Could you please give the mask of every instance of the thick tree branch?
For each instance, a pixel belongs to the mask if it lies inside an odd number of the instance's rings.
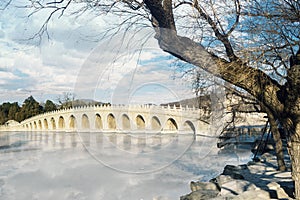
[[[176,30],[175,25],[175,21],[174,21],[172,5],[172,0],[168,0],[164,1],[164,5],[162,5],[162,0],[145,0],[144,2],[152,15],[153,18],[159,23],[159,27],[164,28],[166,28],[172,30]],[[160,19],[164,19],[165,20],[160,20]]]
[[[277,97],[277,92],[283,88],[278,83],[262,71],[258,69],[249,66],[238,58],[234,53],[231,44],[226,36],[220,33],[214,21],[202,10],[197,1],[194,1],[193,5],[198,11],[202,17],[204,17],[211,26],[214,31],[216,36],[224,45],[226,49],[226,52],[230,59],[230,61],[223,59],[211,54],[201,45],[195,42],[189,38],[178,36],[174,29],[166,29],[166,27],[173,27],[174,20],[170,20],[170,16],[165,16],[166,12],[162,15],[163,8],[160,1],[147,1],[144,2],[150,10],[153,16],[158,22],[160,28],[157,31],[157,38],[160,46],[164,51],[168,52],[182,60],[192,64],[201,68],[245,90],[258,99],[262,103],[269,106],[272,111],[279,116],[283,110],[283,106]]]
[[[252,95],[256,97],[259,101],[266,105],[270,105],[274,112],[278,114],[282,112],[283,108],[281,103],[277,97],[277,92],[282,88],[279,84],[264,73],[260,70],[248,66],[244,63],[239,60],[235,61],[227,61],[216,56],[212,55],[202,46],[188,38],[179,36],[175,32],[169,31],[171,30],[160,29],[160,33],[158,39],[160,47],[165,51],[170,53],[175,56],[183,60],[196,66],[200,67],[208,72],[225,80],[232,84],[244,89]]]

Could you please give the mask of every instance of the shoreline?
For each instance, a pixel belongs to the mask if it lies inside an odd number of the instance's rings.
[[[291,175],[289,156],[285,152],[285,157],[286,165],[288,170],[284,172],[277,171],[277,161],[274,151],[269,151],[259,156],[256,162],[250,161],[246,164],[234,166],[235,165],[226,165],[222,173],[208,182],[195,181],[191,181],[190,184],[191,193],[181,196],[179,200],[189,200],[212,199],[218,200],[229,199],[239,199],[243,200],[262,199],[293,199],[294,185]]]

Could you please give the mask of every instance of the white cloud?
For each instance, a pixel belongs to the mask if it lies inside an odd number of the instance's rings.
[[[154,33],[147,30],[133,34],[129,32],[124,36],[121,32],[114,37],[100,42],[101,34],[106,28],[111,26],[110,23],[120,19],[112,19],[111,16],[97,17],[92,13],[86,13],[78,18],[66,15],[58,19],[55,17],[49,23],[49,30],[50,40],[45,40],[45,36],[41,41],[37,39],[30,40],[26,40],[38,32],[48,14],[45,12],[38,13],[28,18],[29,10],[11,7],[0,15],[0,25],[1,29],[0,40],[0,44],[2,47],[0,54],[0,68],[9,69],[10,74],[6,74],[7,78],[2,80],[2,85],[0,85],[0,92],[8,94],[17,94],[10,97],[6,95],[0,95],[0,102],[15,100],[22,102],[28,95],[34,95],[40,102],[50,97],[54,100],[60,93],[74,91],[78,98],[88,98],[106,101],[110,101],[113,93],[118,86],[125,90],[133,83],[135,87],[141,84],[150,83],[158,83],[167,87],[171,87],[177,81],[171,80],[172,73],[168,67],[170,62],[167,53],[162,52],[158,46],[157,41],[153,38]],[[150,91],[144,94],[154,95]],[[134,82],[129,81],[132,75]],[[180,91],[178,88],[173,90]]]
[[[42,15],[36,15],[30,18],[24,17],[28,15],[25,9],[17,9],[12,6],[0,14],[0,20],[1,33],[0,42],[1,47],[0,60],[0,69],[6,69],[6,72],[1,72],[1,81],[0,90],[2,94],[16,94],[14,95],[0,95],[0,102],[5,101],[17,101],[21,102],[29,95],[36,95],[40,100],[44,100],[43,95],[50,96],[57,96],[63,92],[72,90],[77,76],[78,71],[88,53],[83,50],[84,42],[79,46],[76,45],[80,39],[69,38],[77,27],[77,26],[72,27],[72,21],[65,17],[54,23],[50,22],[52,40],[42,40],[40,46],[37,46],[37,40],[26,40],[30,37],[40,28],[43,22]],[[91,46],[91,42],[87,45]]]
[[[173,80],[173,71],[169,66],[173,59],[168,54],[163,52],[156,44],[156,48],[153,47],[154,42],[149,40],[153,48],[145,48],[140,51],[140,46],[134,46],[129,49],[125,43],[123,47],[115,48],[121,45],[114,39],[109,42],[110,46],[106,43],[100,44],[98,48],[91,54],[87,61],[83,66],[79,75],[75,91],[79,96],[83,96],[98,100],[120,104],[134,103],[131,98],[132,93],[140,87],[144,85],[160,85],[169,90],[180,95],[175,95],[176,97],[181,96],[184,89],[185,93],[184,97],[191,97],[191,94],[187,95],[186,94],[187,87],[180,85],[180,80]],[[154,103],[158,104],[170,100],[170,94],[161,94],[162,90],[158,91],[153,91],[143,92],[144,96],[133,101],[136,103],[138,102],[143,103]],[[154,96],[152,92],[155,92],[156,96],[155,101],[151,100]],[[177,98],[173,98],[172,101],[178,100]],[[131,44],[135,42],[130,40]]]

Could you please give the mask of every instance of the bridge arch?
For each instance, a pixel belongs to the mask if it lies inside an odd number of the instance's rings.
[[[136,117],[136,125],[138,130],[144,130],[145,128],[145,121],[143,117],[144,116],[138,115]]]
[[[184,122],[183,127],[184,131],[192,131],[194,134],[196,130],[194,124],[190,121],[188,120]]]
[[[113,130],[117,129],[116,128],[116,121],[115,117],[111,112],[107,117],[108,129]]]
[[[33,129],[36,130],[37,130],[37,124],[35,120],[33,124]]]
[[[157,116],[153,116],[151,119],[151,129],[154,130],[160,130],[161,128],[161,123],[158,117]]]
[[[103,124],[101,115],[97,113],[95,116],[95,129],[103,129]]]
[[[76,129],[77,125],[75,116],[73,115],[72,114],[69,118],[69,128],[72,129]]]
[[[176,122],[173,118],[169,118],[166,122],[166,124],[164,128],[164,130],[170,131],[174,131],[178,130],[178,126]]]
[[[114,132],[114,130],[124,130],[124,132],[130,130],[139,132],[146,131],[159,131],[166,132],[184,131],[187,133],[198,131],[203,126],[207,126],[199,123],[199,121],[193,121],[200,111],[188,109],[177,109],[160,107],[142,106],[129,106],[115,105],[110,107],[103,106],[75,108],[72,110],[62,110],[32,117],[21,122],[21,126],[25,129],[34,131],[39,130],[72,130],[76,129],[85,131],[88,129]]]
[[[87,115],[85,114],[83,114],[82,117],[82,123],[81,124],[83,129],[89,129],[90,127],[89,119]]]
[[[58,128],[60,129],[64,129],[65,127],[65,121],[63,117],[61,115],[58,120]]]
[[[38,129],[41,130],[42,128],[42,123],[40,119],[38,122]]]
[[[50,120],[51,128],[53,130],[55,130],[56,129],[56,125],[54,117],[53,116]]]
[[[47,119],[44,119],[43,121],[44,129],[47,130],[48,130],[48,123]]]
[[[130,130],[131,129],[130,120],[127,114],[123,114],[122,117],[122,129],[125,130]]]

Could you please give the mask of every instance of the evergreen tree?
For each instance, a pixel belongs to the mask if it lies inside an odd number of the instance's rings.
[[[25,100],[22,106],[20,113],[21,113],[19,117],[23,119],[26,119],[33,116],[37,115],[41,113],[43,113],[43,107],[31,96],[26,99]]]
[[[18,118],[18,114],[20,110],[20,108],[17,102],[12,103],[6,102],[1,105],[0,106],[0,124],[3,124],[9,120],[13,120],[20,121],[23,120]]]
[[[22,107],[19,106],[17,102],[11,103],[10,102],[6,102],[0,105],[0,126],[9,120],[14,120],[20,122],[26,119],[31,117],[45,112],[49,112],[57,109],[56,105],[50,100],[47,100],[44,108],[31,96],[24,100]]]
[[[8,119],[12,119],[18,121],[17,116],[18,112],[20,111],[20,107],[17,102],[15,102],[11,104],[10,105],[8,113]]]
[[[44,112],[48,112],[53,111],[57,109],[56,105],[50,100],[47,100],[44,107]]]

